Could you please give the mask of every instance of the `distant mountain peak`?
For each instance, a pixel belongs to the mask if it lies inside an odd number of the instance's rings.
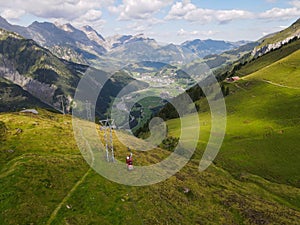
[[[41,28],[46,30],[49,29],[55,29],[58,27],[54,24],[49,22],[41,22],[35,21],[30,25],[28,26],[29,30],[31,28]]]
[[[92,40],[101,45],[103,45],[105,41],[105,38],[96,31],[95,29],[88,25],[84,25],[86,26],[81,27],[81,31],[82,31]]]
[[[75,31],[77,29],[74,27],[69,23],[63,24],[55,23],[55,26],[64,31],[71,33]]]
[[[43,22],[35,21],[30,25],[49,25],[54,26],[54,24],[49,22]]]
[[[181,45],[184,45],[182,46],[193,43],[194,44],[199,44],[205,42],[203,40],[199,39],[195,39],[193,40],[189,40],[182,43]]]
[[[93,32],[91,31],[96,32],[91,26],[87,25],[86,25],[82,27],[82,30],[88,31]]]

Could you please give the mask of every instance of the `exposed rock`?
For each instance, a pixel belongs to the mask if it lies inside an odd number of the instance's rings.
[[[42,101],[51,105],[55,102],[53,102],[53,97],[55,92],[57,88],[54,84],[51,85],[39,82],[38,80],[35,80],[30,77],[27,77],[19,74],[19,73],[15,68],[12,62],[6,59],[5,58],[1,53],[0,56],[0,77],[2,77],[20,86],[25,90],[42,100]]]
[[[297,34],[289,37],[279,42],[271,44],[266,45],[260,48],[256,48],[252,51],[251,55],[255,58],[256,58],[268,53],[269,52],[277,49],[283,46],[284,45],[288,44],[291,40],[296,39],[294,38],[300,39],[300,33]]]

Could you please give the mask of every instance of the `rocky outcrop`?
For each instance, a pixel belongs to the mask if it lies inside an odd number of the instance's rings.
[[[54,95],[57,88],[55,85],[51,84],[51,85],[43,83],[26,76],[20,74],[15,68],[13,64],[13,63],[8,60],[1,54],[0,55],[0,77],[2,77],[20,86],[34,96],[38,98],[42,101],[50,105],[54,106],[55,102]],[[60,108],[55,107],[58,109]]]
[[[300,39],[300,33],[297,34],[289,37],[281,41],[271,44],[269,44],[259,48],[255,48],[252,52],[251,55],[255,58],[256,58],[268,53],[268,52],[281,48],[282,46],[287,44],[294,39]]]

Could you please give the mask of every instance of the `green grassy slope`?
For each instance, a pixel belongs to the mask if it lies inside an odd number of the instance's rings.
[[[286,183],[300,187],[300,168],[299,164],[300,156],[298,152],[299,141],[298,134],[300,130],[300,120],[299,115],[300,107],[299,100],[300,90],[296,90],[287,88],[280,87],[260,81],[253,80],[249,78],[249,80],[239,82],[236,86],[231,89],[240,88],[236,93],[227,98],[226,102],[229,111],[227,132],[224,144],[217,159],[217,163],[235,173],[239,174],[245,171],[259,175],[275,182]]]
[[[300,50],[298,50],[293,53],[285,58],[278,61],[254,73],[253,73],[245,78],[246,80],[251,79],[259,80],[268,81],[275,85],[281,86],[293,89],[300,89],[300,67],[299,63],[300,55]]]
[[[300,91],[299,87],[300,79],[300,68],[298,63],[300,58],[300,51],[298,50],[292,54],[253,73],[237,82],[224,85],[230,88],[230,94],[226,99],[226,104],[228,112],[226,137],[220,152],[216,160],[216,164],[229,171],[237,177],[242,177],[244,173],[250,173],[258,175],[274,182],[283,183],[298,187],[300,187],[300,156],[298,151],[300,143],[299,137],[300,125]],[[200,118],[209,125],[202,127],[202,138],[199,142],[199,151],[196,157],[200,158],[209,134],[210,129],[209,124],[210,119],[208,113],[199,113]],[[175,136],[179,134],[179,127],[178,120],[169,121],[169,127],[172,135]],[[205,102],[200,102],[204,111],[208,109]],[[258,59],[258,63],[265,63]]]
[[[240,69],[234,73],[236,74],[234,75],[243,76],[253,73],[278,61],[282,59],[299,50],[300,48],[300,40],[297,40],[287,45],[282,46],[279,50],[273,51],[266,54],[254,60],[249,62]]]
[[[11,114],[0,114],[1,127],[5,126],[5,130],[2,134],[0,149],[0,224],[155,224],[249,224],[276,223],[297,224],[300,218],[300,190],[294,187],[281,184],[272,183],[254,175],[246,174],[239,180],[231,176],[228,172],[215,166],[211,166],[208,170],[202,173],[198,173],[198,160],[194,159],[180,172],[162,183],[146,187],[132,187],[116,184],[105,179],[88,168],[79,151],[72,136],[71,117],[41,111],[37,116],[17,113]],[[169,153],[158,149],[153,152],[134,152],[136,163],[143,164],[156,163],[160,158],[164,158]],[[116,141],[116,156],[122,160],[126,154],[127,149]],[[184,188],[190,188],[188,195],[183,192]]]

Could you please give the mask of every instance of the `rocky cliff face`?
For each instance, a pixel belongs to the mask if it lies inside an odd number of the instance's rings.
[[[281,48],[282,46],[287,44],[293,40],[298,39],[300,39],[300,33],[298,33],[283,40],[272,44],[269,44],[259,48],[255,48],[252,52],[251,55],[255,58],[256,58],[268,53],[268,52]]]
[[[18,85],[30,93],[34,96],[38,96],[39,99],[45,103],[52,106],[56,105],[57,106],[57,102],[55,100],[55,92],[58,88],[53,84],[48,84],[40,82],[30,77],[25,77],[27,76],[22,75],[17,71],[12,62],[8,60],[1,54],[0,55],[0,77],[2,77],[12,82],[13,83]],[[60,110],[60,107],[57,107],[56,108]]]
[[[78,83],[89,67],[85,65],[75,63],[60,59],[54,55],[48,50],[40,46],[32,40],[27,40],[20,36],[2,29],[0,29],[0,88],[5,87],[7,91],[0,90],[0,94],[5,93],[0,96],[0,110],[14,110],[18,101],[12,100],[11,96],[18,96],[23,99],[29,96],[32,100],[30,105],[36,105],[44,108],[45,103],[58,110],[65,113],[70,112],[73,103],[73,99]],[[105,84],[100,83],[109,75],[104,71],[91,68],[97,79],[92,81],[90,85],[91,89],[95,88],[94,82],[102,84],[103,86],[100,97],[98,95],[97,110],[97,115],[102,116],[106,113],[111,102],[125,86],[135,80],[124,72],[115,73],[112,78],[108,80]],[[140,90],[147,87],[145,83],[137,81],[132,91]],[[5,107],[9,101],[12,107]],[[11,87],[16,90],[13,94]],[[91,91],[92,95],[95,92]],[[24,107],[26,104],[22,104]]]
[[[73,95],[79,79],[88,67],[73,63],[62,60],[56,57],[47,50],[37,45],[34,41],[25,39],[19,36],[1,29],[0,30],[0,78],[9,81],[13,84],[17,85],[41,101],[60,111],[68,112],[70,109]]]

